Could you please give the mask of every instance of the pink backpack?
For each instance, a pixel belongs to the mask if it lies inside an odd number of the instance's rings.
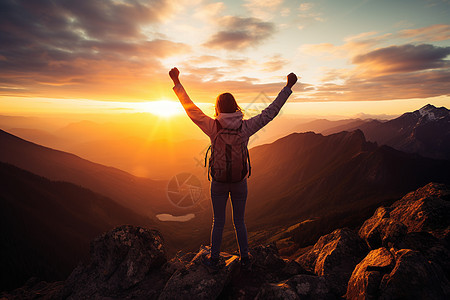
[[[251,171],[250,159],[248,149],[245,142],[246,139],[242,133],[242,125],[236,129],[223,128],[217,119],[215,120],[218,131],[207,151],[205,157],[205,168],[209,151],[211,148],[211,154],[209,159],[208,172],[208,180],[210,180],[210,175],[215,181],[232,183],[242,181],[248,173],[248,177],[250,177]]]

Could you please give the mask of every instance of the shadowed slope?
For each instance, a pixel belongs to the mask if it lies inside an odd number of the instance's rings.
[[[1,273],[2,281],[0,289],[7,289],[21,285],[24,281],[33,276],[48,280],[60,280],[65,278],[76,265],[79,260],[87,256],[89,241],[103,232],[123,224],[132,224],[146,226],[154,226],[153,222],[149,219],[136,214],[106,197],[70,183],[64,182],[55,182],[20,169],[8,164],[0,163],[0,179],[2,186],[0,193],[0,219],[2,248],[0,247],[2,264]]]

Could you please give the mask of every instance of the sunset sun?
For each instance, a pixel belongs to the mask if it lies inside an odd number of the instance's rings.
[[[183,112],[181,105],[177,102],[163,99],[157,101],[147,102],[142,105],[142,111],[148,112],[152,114],[156,115],[160,117],[169,118],[179,114]]]

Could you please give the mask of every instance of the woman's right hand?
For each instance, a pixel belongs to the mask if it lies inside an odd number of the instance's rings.
[[[297,76],[293,73],[289,73],[291,74],[287,75],[287,82],[286,86],[290,88],[292,88],[295,84],[297,81]]]
[[[169,71],[169,75],[170,77],[173,81],[174,85],[178,84],[179,82],[180,84],[179,77],[179,73],[180,73],[178,69],[176,68],[177,67],[173,68]]]

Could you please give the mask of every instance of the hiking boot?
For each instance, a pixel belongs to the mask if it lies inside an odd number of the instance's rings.
[[[250,255],[249,256],[243,257],[242,257],[240,261],[241,263],[241,269],[245,271],[251,271],[252,263],[252,259]]]
[[[211,258],[210,254],[209,254],[202,257],[202,264],[211,269],[216,271],[220,269],[219,258]]]

